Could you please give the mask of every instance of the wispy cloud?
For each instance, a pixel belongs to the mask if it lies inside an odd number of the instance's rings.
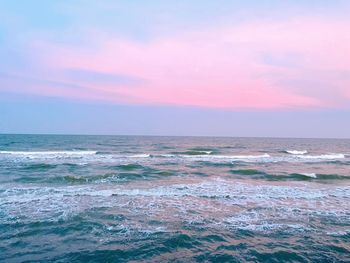
[[[47,95],[111,101],[117,103],[190,106],[233,109],[242,108],[274,109],[295,108],[349,108],[350,35],[346,33],[350,27],[350,20],[342,15],[337,16],[334,12],[347,3],[343,1],[336,1],[333,8],[326,0],[320,5],[313,1],[303,5],[293,5],[291,1],[286,1],[282,6],[294,7],[291,10],[303,10],[299,16],[288,8],[283,9],[284,18],[280,11],[272,12],[270,6],[281,6],[275,1],[266,1],[265,6],[257,1],[247,1],[245,5],[231,4],[226,0],[227,11],[220,9],[220,13],[210,12],[211,2],[201,5],[195,1],[190,5],[184,1],[173,5],[177,15],[171,15],[169,6],[155,1],[145,10],[133,4],[125,4],[109,2],[102,4],[95,2],[93,6],[100,10],[107,10],[105,19],[100,13],[97,20],[93,17],[93,8],[84,6],[84,13],[77,9],[78,0],[75,4],[54,2],[62,9],[54,15],[64,14],[64,19],[56,26],[60,29],[49,33],[43,29],[32,32],[23,51],[30,67],[26,68],[12,66],[8,73],[18,78],[1,78],[1,90],[7,87],[28,93],[43,94]],[[136,24],[121,23],[129,20],[125,15],[113,20],[113,14],[134,11],[133,16],[154,13],[156,18],[148,20],[140,18]],[[181,10],[191,10],[196,7],[203,9],[202,13],[194,18],[184,15],[187,26],[177,20]],[[204,6],[207,13],[207,19],[217,17],[219,22],[197,22],[205,17]],[[246,13],[250,6],[255,6],[258,12],[256,16]],[[72,43],[64,39],[73,35],[79,41]],[[145,41],[134,36],[153,35]],[[62,21],[70,22],[71,27],[67,29]],[[265,19],[266,15],[271,13],[274,19]],[[124,34],[123,29],[135,35]],[[309,10],[318,10],[320,14],[313,13]],[[23,20],[19,27],[26,25]],[[220,20],[218,14],[224,14]],[[33,11],[30,17],[37,12]]]
[[[336,79],[334,73],[347,71],[350,67],[349,38],[345,33],[350,24],[349,20],[340,20],[334,17],[326,19],[322,17],[305,17],[278,23],[249,23],[237,26],[232,26],[180,33],[170,37],[161,37],[149,42],[137,42],[99,32],[89,37],[97,42],[94,51],[80,47],[57,45],[50,43],[41,43],[40,48],[43,61],[56,72],[73,70],[77,73],[75,81],[79,83],[83,81],[82,76],[93,78],[93,88],[103,93],[113,90],[132,99],[133,103],[187,105],[209,107],[232,108],[283,108],[306,107],[345,107],[347,102],[343,99],[348,89],[349,79],[346,75],[337,74]],[[137,81],[138,89],[132,89],[127,85],[115,85],[119,83],[105,83],[112,76],[138,76],[134,79],[147,79],[147,83]],[[322,83],[322,87],[305,87],[306,83]],[[120,84],[130,84],[128,77],[123,77],[116,82],[125,82]],[[100,72],[100,79],[92,72]],[[332,99],[326,94],[330,92],[334,95]],[[114,100],[121,102],[118,95]]]

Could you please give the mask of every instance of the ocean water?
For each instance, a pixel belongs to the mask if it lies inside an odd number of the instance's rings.
[[[350,140],[330,139],[279,139],[192,137],[89,136],[15,135],[0,135],[0,262],[236,262],[350,262]]]

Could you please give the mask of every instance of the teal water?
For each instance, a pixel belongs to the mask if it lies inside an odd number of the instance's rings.
[[[277,139],[186,137],[97,136],[12,135],[0,135],[0,262],[240,262],[350,262],[350,140],[312,139]]]

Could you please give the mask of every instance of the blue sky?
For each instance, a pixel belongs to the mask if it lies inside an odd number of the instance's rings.
[[[0,129],[2,133],[76,134],[141,135],[169,135],[184,136],[188,135],[211,136],[274,137],[349,138],[349,125],[347,121],[350,111],[340,110],[281,111],[234,111],[194,108],[173,107],[116,105],[110,104],[96,104],[77,101],[70,101],[52,98],[24,97],[8,96],[1,98],[1,112]]]

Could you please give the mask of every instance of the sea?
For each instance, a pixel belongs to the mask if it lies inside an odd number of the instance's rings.
[[[0,135],[0,262],[350,262],[350,140],[340,139],[239,138],[207,137],[107,136],[51,135],[5,135]]]

